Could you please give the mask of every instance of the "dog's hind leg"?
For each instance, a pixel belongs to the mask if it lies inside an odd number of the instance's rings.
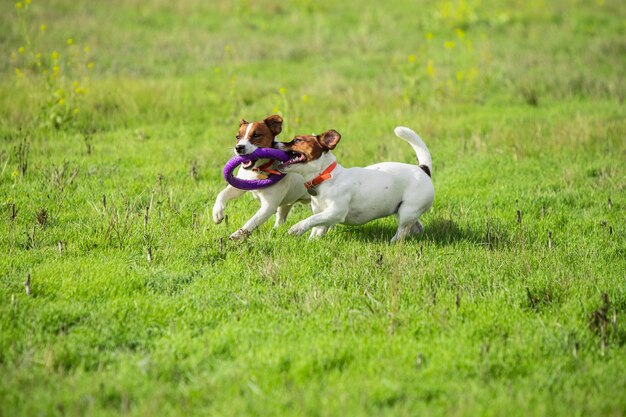
[[[412,235],[418,235],[423,233],[424,232],[424,228],[420,221],[418,220],[411,226],[410,233]]]
[[[323,237],[327,232],[330,228],[330,226],[316,226],[311,229],[311,232],[309,236],[309,240],[312,240]]]
[[[398,228],[396,233],[390,242],[393,243],[404,240],[407,236],[418,233],[424,229],[419,221],[419,217],[421,213],[415,206],[404,201],[400,205],[397,212],[398,222]]]
[[[284,206],[279,206],[276,212],[276,218],[274,227],[278,227],[284,224],[289,213],[292,207],[292,205],[282,205]]]
[[[401,227],[398,227],[396,234],[395,234],[391,240],[391,243],[402,242],[409,234],[410,236],[411,226],[405,226]]]

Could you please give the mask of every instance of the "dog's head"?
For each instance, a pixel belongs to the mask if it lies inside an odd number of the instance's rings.
[[[290,171],[304,173],[317,170],[316,162],[323,158],[328,152],[336,147],[342,136],[336,131],[332,129],[320,135],[308,135],[296,136],[291,142],[279,142],[276,147],[289,153],[290,159],[280,165],[280,170],[285,172]]]
[[[275,138],[282,130],[282,126],[283,120],[281,116],[277,115],[273,115],[266,118],[262,121],[249,123],[243,119],[240,120],[240,124],[236,138],[236,143],[234,150],[237,155],[247,155],[252,153],[259,148],[270,148],[274,145]],[[244,168],[250,168],[255,164],[251,162],[244,164]]]

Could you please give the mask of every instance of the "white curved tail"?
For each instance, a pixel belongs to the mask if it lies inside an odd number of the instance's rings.
[[[411,129],[407,127],[399,126],[394,129],[394,133],[400,138],[409,143],[415,151],[417,157],[418,163],[422,168],[427,167],[423,170],[430,176],[432,172],[432,160],[431,155],[426,145],[420,137]]]

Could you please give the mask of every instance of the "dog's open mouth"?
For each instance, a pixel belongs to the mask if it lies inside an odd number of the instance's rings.
[[[307,159],[305,155],[299,152],[293,151],[287,151],[288,154],[290,159],[284,162],[279,165],[279,169],[287,167],[287,166],[299,163],[303,163],[307,161]]]
[[[251,161],[246,161],[242,163],[242,167],[245,169],[252,169],[255,164],[257,160],[249,160]]]

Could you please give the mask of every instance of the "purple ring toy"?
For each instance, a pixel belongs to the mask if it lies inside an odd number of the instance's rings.
[[[259,148],[252,153],[247,155],[240,155],[232,157],[225,165],[223,171],[224,179],[231,185],[242,190],[252,190],[266,188],[276,183],[282,179],[285,175],[270,174],[267,179],[263,179],[249,180],[238,178],[233,175],[235,168],[244,162],[259,159],[270,159],[279,160],[282,162],[289,160],[288,154],[284,151],[272,148]]]

